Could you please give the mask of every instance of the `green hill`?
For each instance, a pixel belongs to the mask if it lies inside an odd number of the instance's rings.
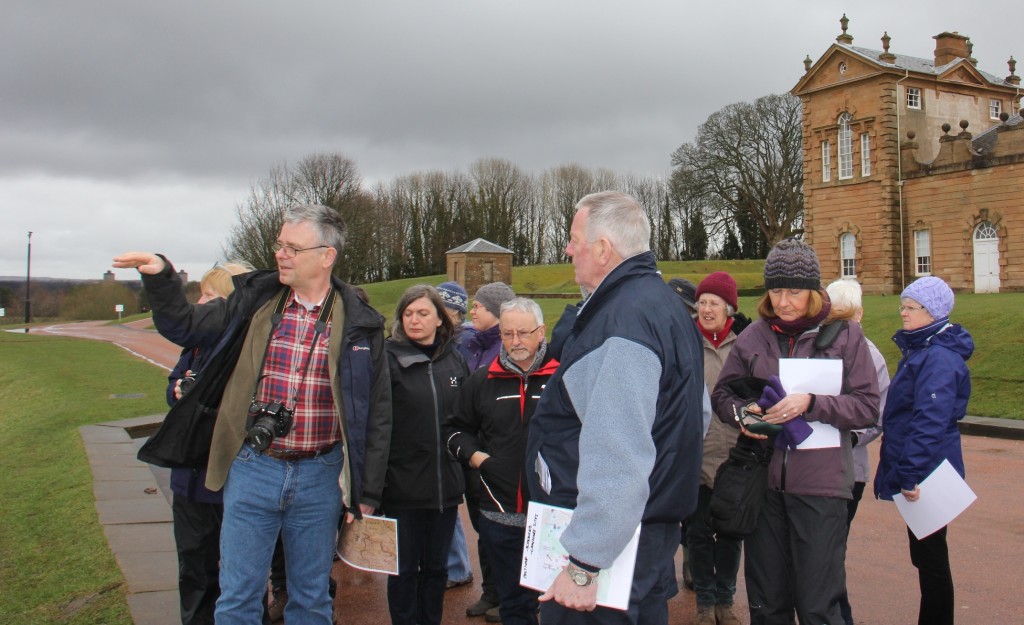
[[[1024,306],[1024,293],[982,294],[959,293],[951,321],[963,324],[975,339],[976,349],[969,363],[972,375],[973,390],[969,410],[972,415],[1024,419],[1024,405],[1016,399],[1015,392],[1024,382],[1024,363],[1016,359],[1016,350],[1024,348],[1024,317],[1018,313]],[[740,311],[752,317],[756,317],[756,305],[763,282],[763,261],[690,261],[659,263],[665,278],[683,277],[697,283],[712,271],[728,271],[737,281],[741,294],[751,294],[740,297]],[[898,313],[899,299],[895,296],[866,296],[864,300],[865,316],[863,323],[866,336],[875,343],[886,357],[890,375],[895,375],[899,354],[890,337],[901,327]],[[559,293],[574,294],[579,293],[571,264],[513,267],[512,287],[520,295]],[[367,285],[363,285],[369,294],[371,303],[390,321],[394,318],[394,309],[404,290],[412,284],[425,283],[436,285],[446,280],[444,274]],[[550,330],[567,304],[574,303],[574,299],[538,298]]]

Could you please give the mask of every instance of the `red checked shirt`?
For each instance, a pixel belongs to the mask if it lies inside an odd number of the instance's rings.
[[[306,359],[310,357],[310,345],[315,333],[315,324],[322,306],[315,306],[311,312],[295,300],[294,290],[289,296],[282,319],[273,332],[256,399],[264,402],[279,401],[294,412],[293,427],[287,436],[274,439],[271,448],[277,450],[315,451],[340,440],[339,415],[334,404],[329,371],[329,341],[331,326],[329,318],[326,331],[317,337],[317,343],[312,353],[312,358],[304,377],[303,372]]]

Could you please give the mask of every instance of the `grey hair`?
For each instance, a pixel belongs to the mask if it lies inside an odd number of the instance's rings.
[[[646,212],[632,196],[621,192],[605,191],[584,196],[576,205],[577,212],[584,209],[588,210],[588,218],[584,232],[587,242],[592,242],[603,236],[609,240],[616,252],[624,258],[649,251],[650,245],[651,228]]]
[[[833,307],[848,309],[855,311],[862,309],[862,289],[860,285],[857,281],[850,279],[840,279],[831,283],[825,288]]]
[[[322,205],[308,204],[300,204],[287,207],[283,213],[283,222],[289,224],[309,223],[313,228],[321,245],[326,245],[335,249],[337,253],[335,259],[335,265],[342,255],[347,235],[347,227],[340,213],[336,210]]]
[[[727,317],[734,317],[736,313],[736,311],[734,307],[730,304],[726,303],[726,309]]]
[[[544,319],[542,310],[538,304],[532,299],[521,297],[517,297],[503,303],[500,308],[500,314],[510,311],[515,311],[533,314],[538,325],[544,325]]]

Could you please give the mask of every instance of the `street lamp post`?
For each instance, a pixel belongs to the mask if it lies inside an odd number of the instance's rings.
[[[30,331],[28,325],[30,323],[31,313],[30,286],[31,258],[31,241],[32,231],[28,231],[27,261],[26,280],[25,311],[25,322],[26,326],[25,330],[26,334]]]

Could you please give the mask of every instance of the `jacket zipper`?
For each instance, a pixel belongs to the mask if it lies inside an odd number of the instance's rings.
[[[786,493],[786,479],[788,458],[789,446],[786,445],[783,452],[783,459],[781,468],[780,483],[780,492]],[[792,355],[795,350],[795,345],[796,341],[795,337],[791,336],[789,338],[789,345],[787,357],[792,357]]]
[[[441,456],[440,452],[441,438],[439,422],[439,410],[438,395],[433,373],[433,361],[429,361],[427,373],[433,398],[434,416],[434,424],[436,441],[435,450],[438,491],[438,508],[439,512],[443,512],[444,508],[443,503],[444,499],[442,475]]]

